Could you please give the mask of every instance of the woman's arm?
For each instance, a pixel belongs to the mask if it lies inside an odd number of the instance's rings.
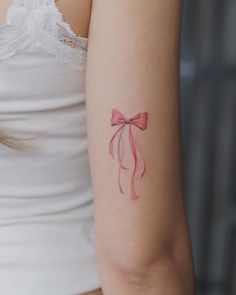
[[[172,295],[194,295],[193,269],[190,243],[183,198],[181,172],[179,97],[179,56],[181,5],[181,0],[94,0],[90,27],[86,79],[87,105],[87,118],[89,153],[94,194],[95,216],[95,232],[98,263],[104,295],[155,295],[159,294]]]

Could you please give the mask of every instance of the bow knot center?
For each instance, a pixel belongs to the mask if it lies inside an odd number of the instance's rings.
[[[133,123],[132,122],[132,120],[130,119],[126,119],[123,121],[127,124]]]

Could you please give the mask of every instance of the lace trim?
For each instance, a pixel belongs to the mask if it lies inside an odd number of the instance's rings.
[[[50,54],[54,55],[61,63],[68,63],[72,66],[78,68],[82,68],[86,59],[87,52],[88,38],[86,38],[76,34],[71,27],[64,19],[62,14],[56,4],[56,0],[13,0],[7,12],[6,21],[3,25],[0,25],[0,59],[5,59],[31,46],[39,46]]]

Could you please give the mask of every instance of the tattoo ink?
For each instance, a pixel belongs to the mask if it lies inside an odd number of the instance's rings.
[[[125,141],[124,134],[124,130],[127,125],[128,131],[128,140],[133,159],[134,159],[134,167],[132,172],[131,183],[130,181],[131,189],[131,200],[134,200],[138,198],[137,194],[136,194],[134,182],[138,166],[138,154],[139,154],[143,163],[143,168],[140,176],[143,177],[145,173],[146,169],[145,161],[141,151],[134,139],[133,130],[134,127],[138,127],[139,129],[144,130],[147,128],[148,112],[139,113],[128,119],[121,113],[116,109],[112,109],[111,126],[119,125],[119,126],[112,137],[109,144],[109,153],[113,159],[115,159],[114,152],[114,146],[115,140],[117,143],[116,150],[117,158],[119,163],[118,180],[119,188],[121,193],[124,193],[120,183],[121,169],[127,170],[128,168],[123,164],[124,148]]]

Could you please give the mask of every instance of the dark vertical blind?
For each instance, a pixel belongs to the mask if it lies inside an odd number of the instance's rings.
[[[182,42],[181,71],[183,148],[184,167],[185,193],[193,247],[198,290],[198,295],[236,295],[236,16],[236,0],[186,0],[184,4]]]

